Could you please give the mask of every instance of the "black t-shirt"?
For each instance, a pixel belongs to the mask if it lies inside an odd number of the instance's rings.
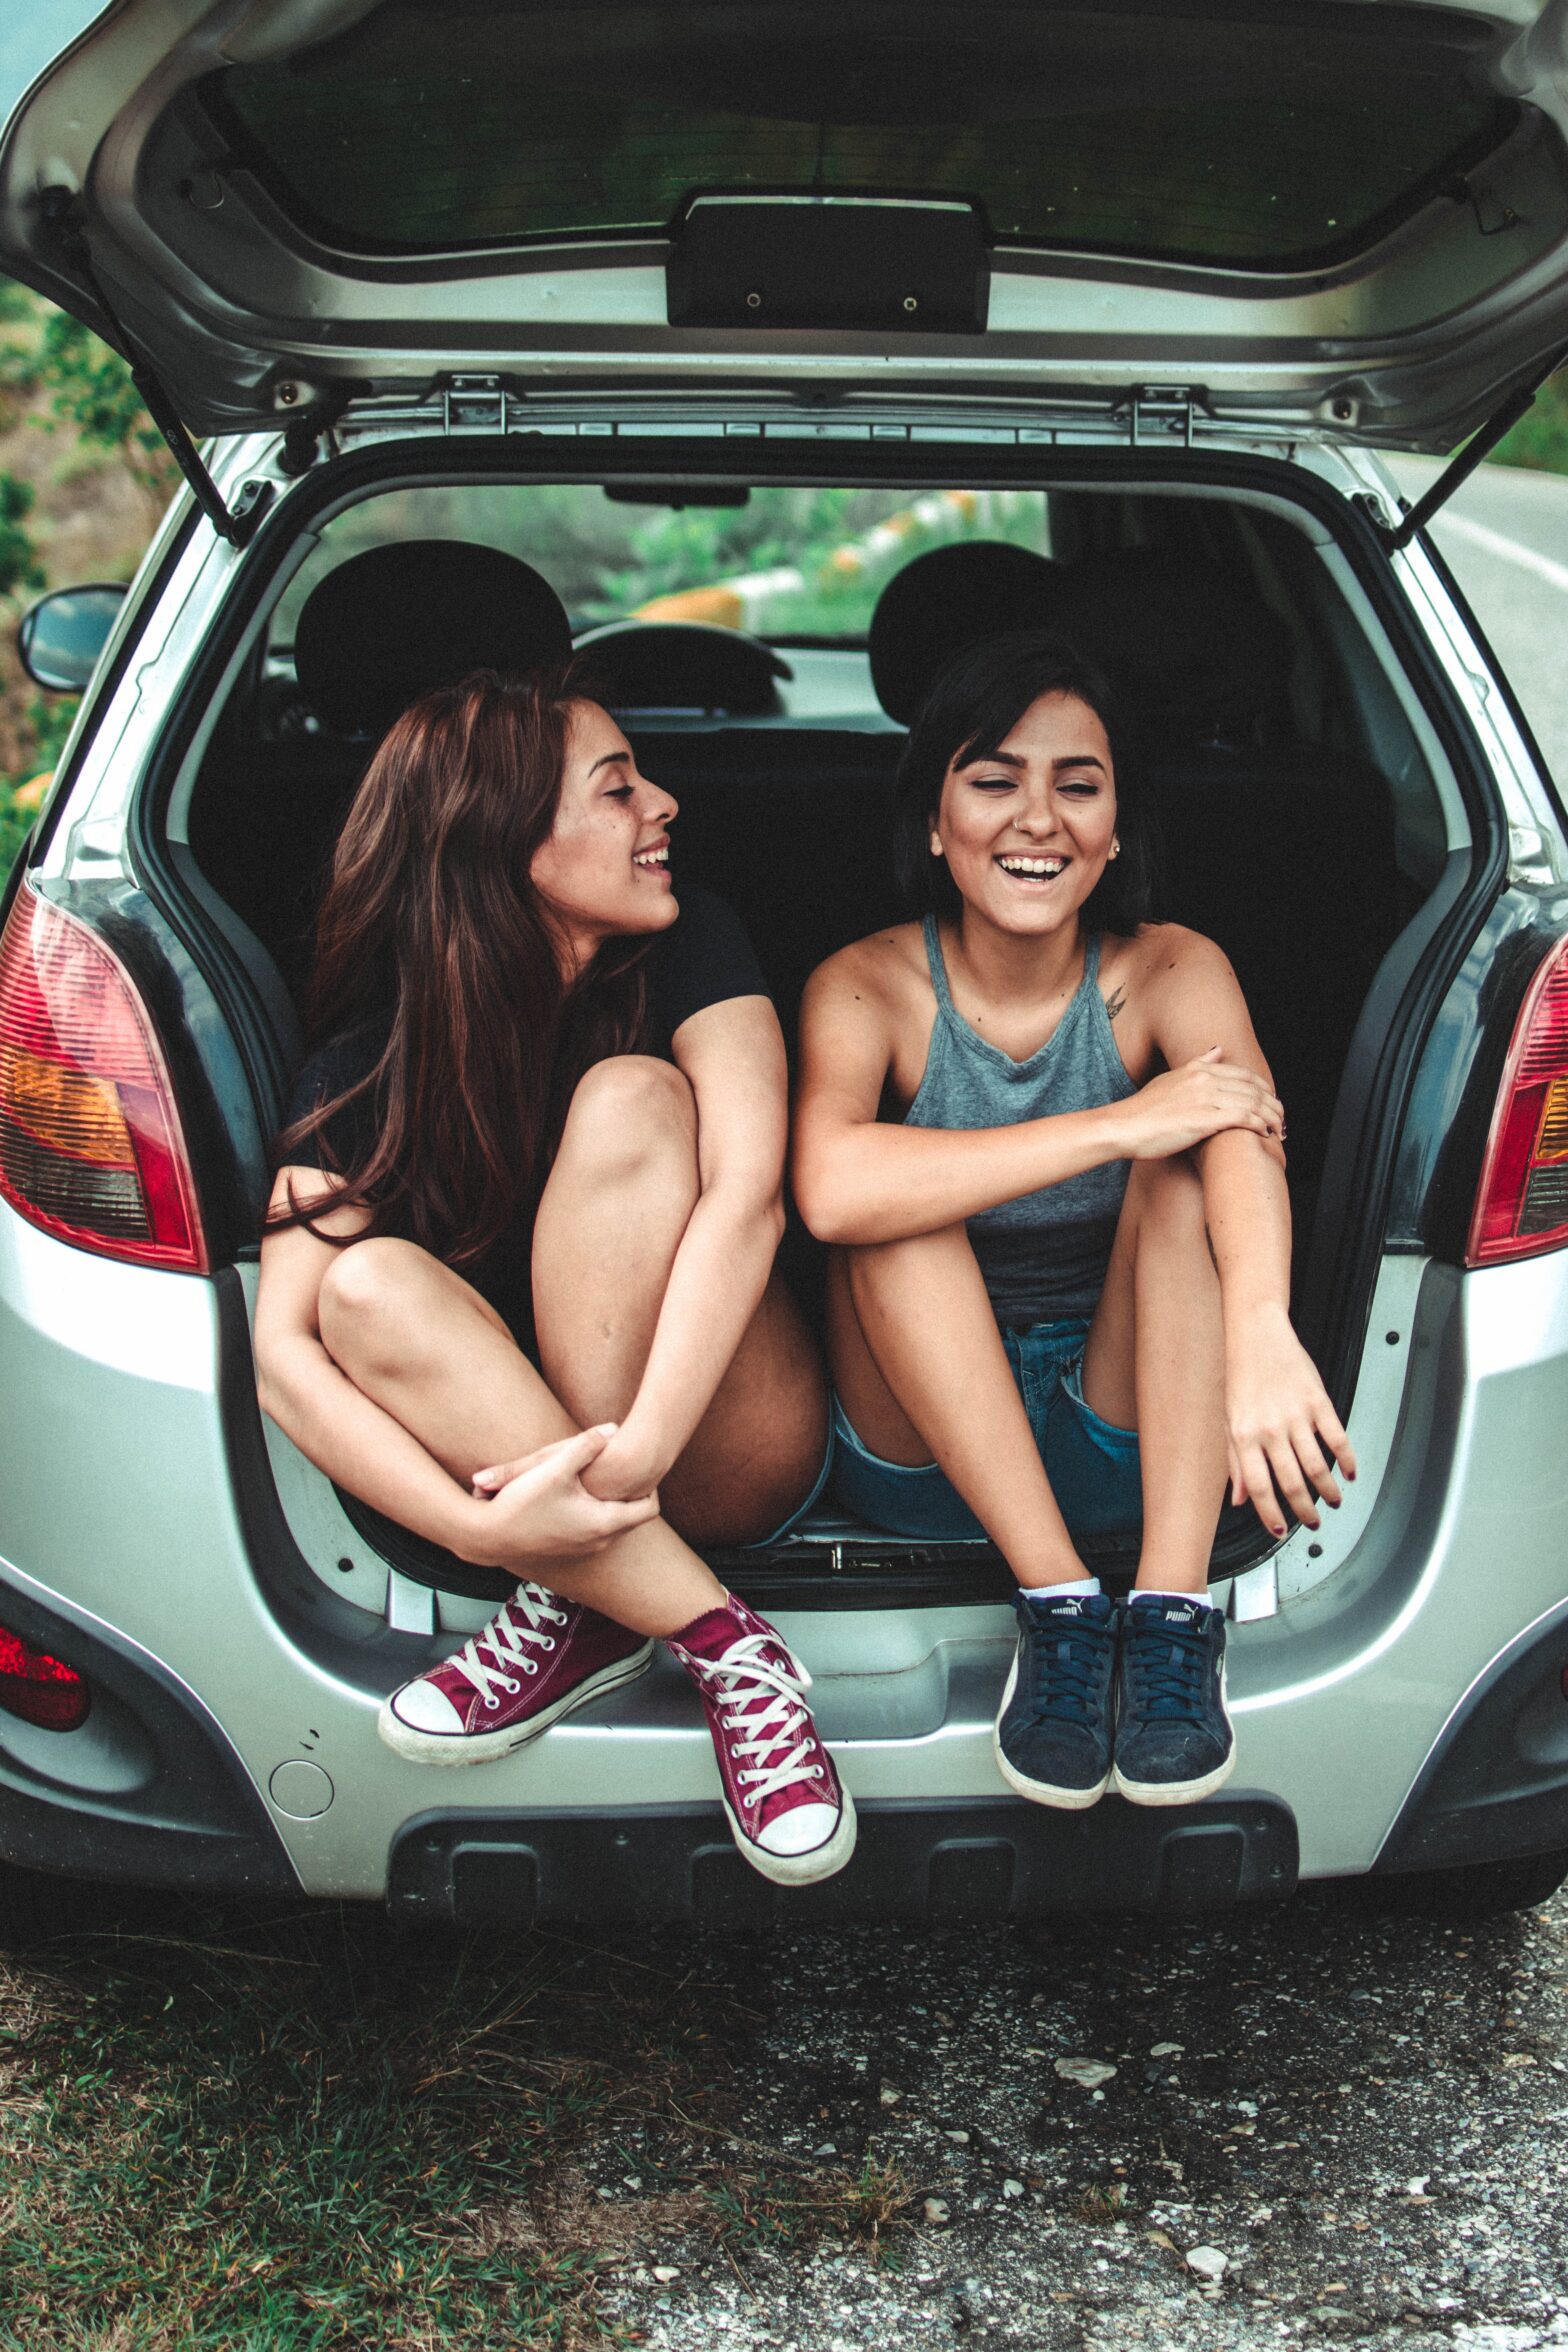
[[[682,885],[677,923],[655,937],[648,959],[649,1051],[662,1059],[672,1059],[672,1040],[684,1022],[709,1006],[738,997],[768,993],[754,950],[738,918],[724,901],[696,885]],[[327,1040],[309,1057],[296,1078],[282,1125],[286,1128],[366,1075],[381,1055],[390,1021],[390,1009],[348,1033]],[[461,1267],[462,1275],[499,1311],[521,1344],[532,1351],[531,1286],[532,1215],[526,1211],[514,1219],[482,1257]],[[372,1140],[373,1106],[363,1096],[306,1141],[291,1147],[288,1164],[321,1168],[328,1164],[322,1146],[328,1144],[339,1166],[351,1166],[363,1159]]]

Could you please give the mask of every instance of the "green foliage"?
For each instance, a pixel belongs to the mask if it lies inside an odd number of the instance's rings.
[[[34,696],[27,716],[34,752],[33,775],[54,769],[75,718],[80,701],[80,696],[52,694]]]
[[[10,788],[0,783],[0,886],[1,890],[35,820],[35,812],[23,809],[17,804]]]
[[[1493,451],[1493,462],[1568,474],[1568,370],[1564,370],[1543,387],[1530,410]]]
[[[167,461],[162,438],[151,422],[135,388],[127,364],[78,321],[64,313],[52,310],[44,325],[39,358],[40,377],[51,389],[51,413],[56,422],[72,425],[85,446],[115,456],[130,467],[146,488],[158,487]]]
[[[0,597],[13,597],[19,589],[42,587],[45,576],[32,541],[23,524],[34,504],[34,492],[31,485],[8,473],[0,471]]]
[[[768,636],[863,637],[879,593],[893,574],[926,549],[965,537],[1000,538],[1042,550],[1044,506],[1038,493],[962,493],[927,497],[860,489],[819,488],[794,490],[755,490],[747,507],[652,510],[631,530],[620,565],[603,570],[586,606],[592,619],[611,619],[679,591],[777,571],[798,574],[799,585],[770,592],[760,626]]]

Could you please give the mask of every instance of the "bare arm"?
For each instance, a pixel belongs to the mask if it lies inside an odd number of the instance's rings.
[[[928,1233],[1121,1157],[1167,1156],[1231,1124],[1265,1131],[1280,1115],[1269,1088],[1251,1069],[1234,1068],[1213,1053],[1201,1053],[1187,1068],[1166,1072],[1128,1101],[990,1129],[924,1129],[883,1122],[877,1116],[895,1051],[894,1007],[852,951],[820,967],[806,987],[801,1016],[801,1075],[797,1101],[793,1177],[800,1211],[816,1238],[839,1245],[883,1242]]]
[[[1198,1147],[1207,1226],[1220,1283],[1224,1324],[1232,1501],[1251,1499],[1271,1533],[1284,1534],[1275,1485],[1306,1525],[1318,1526],[1317,1496],[1335,1505],[1341,1498],[1326,1454],[1332,1453],[1347,1478],[1356,1475],[1353,1451],[1319,1377],[1288,1321],[1291,1227],[1283,1145],[1277,1138],[1232,1130],[1214,1135]],[[1218,1044],[1228,1062],[1248,1068],[1273,1087],[1239,987],[1224,954],[1210,941],[1170,926],[1149,986],[1154,1043],[1169,1062]]]
[[[783,1038],[772,1003],[760,995],[711,1004],[685,1021],[673,1037],[673,1057],[694,1090],[700,1193],[677,1249],[639,1389],[620,1429],[586,1479],[591,1491],[608,1496],[648,1493],[666,1473],[694,1433],[760,1304],[783,1231],[782,1178],[787,1122],[787,1069]]]
[[[259,1397],[263,1409],[310,1460],[341,1486],[413,1531],[478,1564],[521,1570],[528,1561],[589,1554],[649,1512],[592,1500],[581,1487],[580,1472],[604,1447],[607,1431],[584,1432],[543,1448],[515,1465],[504,1512],[465,1489],[400,1423],[364,1394],[338,1369],[322,1342],[319,1317],[320,1287],[337,1253],[330,1242],[302,1226],[269,1231],[263,1240],[254,1332]],[[288,1207],[289,1189],[302,1205],[330,1198],[335,1179],[308,1167],[282,1169],[273,1196],[273,1207]],[[331,1212],[318,1221],[328,1230],[353,1236],[367,1222],[362,1210]]]

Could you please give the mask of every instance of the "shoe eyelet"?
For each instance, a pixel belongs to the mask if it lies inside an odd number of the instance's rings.
[[[548,1652],[552,1652],[558,1647],[554,1637],[541,1637],[541,1647]]]
[[[518,1681],[509,1679],[502,1685],[509,1695],[515,1695],[520,1691],[521,1685]]]
[[[485,1696],[484,1705],[487,1711],[495,1711],[499,1708],[500,1700],[492,1696]]]
[[[524,1672],[531,1676],[536,1675],[539,1669],[536,1661],[523,1659],[520,1663]]]

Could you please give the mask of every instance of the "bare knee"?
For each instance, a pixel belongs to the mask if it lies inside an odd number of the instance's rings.
[[[431,1260],[416,1244],[388,1236],[375,1236],[347,1245],[336,1254],[322,1279],[317,1311],[323,1345],[342,1369],[406,1360],[410,1342],[420,1320],[415,1305],[428,1279]]]
[[[688,1081],[674,1066],[647,1055],[615,1055],[587,1070],[574,1091],[558,1156],[570,1158],[576,1172],[602,1184],[637,1180],[656,1168],[663,1177],[674,1168],[696,1169],[697,1119],[695,1099]]]

